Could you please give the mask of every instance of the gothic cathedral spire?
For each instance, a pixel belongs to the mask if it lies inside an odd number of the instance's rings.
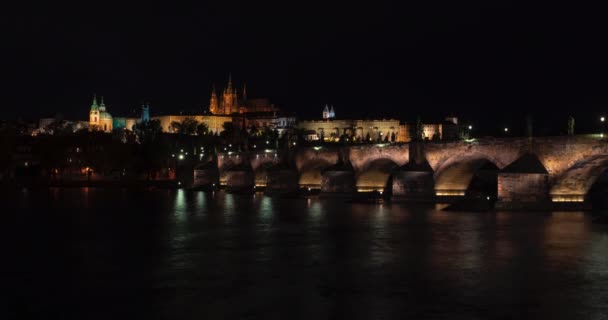
[[[231,73],[229,73],[227,88],[227,90],[226,88],[227,92],[231,92],[232,90],[232,84]]]
[[[213,114],[217,114],[219,110],[219,105],[217,95],[215,89],[215,85],[212,85],[212,91],[210,100],[209,111]]]

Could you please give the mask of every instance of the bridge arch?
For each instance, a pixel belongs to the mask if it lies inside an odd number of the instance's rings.
[[[390,178],[393,171],[399,167],[399,163],[395,162],[392,158],[377,158],[366,163],[364,167],[359,169],[356,173],[356,184],[357,190],[361,192],[372,191],[386,191],[388,186],[390,186]]]
[[[348,157],[355,171],[362,172],[368,170],[371,166],[378,165],[377,161],[383,162],[387,159],[400,166],[405,165],[409,160],[409,145],[390,145],[380,144],[378,145],[372,145],[352,147],[348,149]]]
[[[325,169],[337,163],[326,159],[316,159],[318,160],[308,162],[299,167],[300,178],[298,182],[301,187],[307,187],[318,188],[321,186],[322,178],[322,171]]]
[[[571,166],[558,176],[554,178],[554,182],[551,188],[550,193],[551,197],[554,202],[581,202],[587,199],[592,188],[605,173],[608,173],[608,155],[603,154],[601,155],[594,155],[578,161]]]
[[[326,168],[337,163],[339,158],[339,149],[321,148],[307,148],[305,149],[299,150],[295,157],[296,168],[300,174],[299,183],[300,187],[306,187],[319,188],[321,185],[321,171]]]
[[[479,193],[479,190],[484,189],[491,194],[496,194],[496,182],[498,170],[506,165],[501,160],[480,152],[471,152],[473,153],[459,154],[455,155],[441,162],[437,167],[434,174],[435,186],[435,194],[442,196],[463,196],[474,191]]]

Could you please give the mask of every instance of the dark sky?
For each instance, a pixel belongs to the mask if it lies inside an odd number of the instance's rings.
[[[60,112],[71,118],[86,118],[92,93],[105,96],[112,114],[125,114],[145,100],[150,102],[154,114],[207,107],[212,82],[221,88],[230,72],[237,83],[247,82],[249,96],[268,97],[287,111],[294,111],[305,118],[318,117],[325,102],[335,105],[338,116],[390,116],[412,121],[419,114],[425,119],[439,119],[450,113],[466,119],[489,133],[504,126],[523,127],[525,113],[532,113],[540,131],[552,126],[565,131],[568,112],[575,114],[578,124],[592,129],[603,109],[608,111],[608,51],[606,47],[608,24],[603,8],[586,6],[572,2],[570,6],[548,3],[536,5],[504,1],[381,1],[330,3],[310,1],[225,1],[203,2],[189,7],[151,6],[140,7],[124,4],[119,7],[109,7],[101,3],[66,7],[54,3],[5,9],[0,15],[2,32],[2,78],[3,98],[1,118],[37,117]]]

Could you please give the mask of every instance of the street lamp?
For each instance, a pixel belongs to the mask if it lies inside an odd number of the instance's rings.
[[[603,115],[600,119],[601,122],[605,122],[605,118]]]
[[[473,126],[472,128],[472,125],[469,125],[468,128],[470,130],[472,130]]]
[[[504,131],[505,133],[509,131],[510,130],[506,127],[505,126]]]

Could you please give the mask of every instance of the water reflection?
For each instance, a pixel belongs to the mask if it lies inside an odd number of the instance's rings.
[[[8,252],[15,252],[3,267],[26,261],[6,272],[21,294],[40,294],[38,304],[67,309],[67,304],[84,305],[75,318],[90,318],[89,310],[100,310],[108,319],[114,309],[133,308],[130,313],[139,314],[144,310],[154,310],[165,318],[245,318],[249,317],[270,318],[408,318],[509,318],[526,317],[559,319],[600,318],[607,313],[605,302],[608,298],[608,228],[594,223],[583,213],[556,213],[552,214],[500,212],[490,213],[439,211],[432,207],[397,204],[353,204],[337,199],[281,199],[257,194],[253,196],[171,190],[148,191],[53,189],[46,192],[15,192],[4,200],[22,216],[8,221],[6,234],[11,240]],[[68,286],[51,283],[56,292],[36,288],[51,275],[69,282]],[[120,304],[113,298],[123,291],[134,303]],[[37,270],[35,261],[45,261],[44,270]]]
[[[205,193],[200,191],[196,193],[196,202],[197,212],[202,213],[204,213],[205,212],[207,208],[204,206],[206,206],[206,202]]]

